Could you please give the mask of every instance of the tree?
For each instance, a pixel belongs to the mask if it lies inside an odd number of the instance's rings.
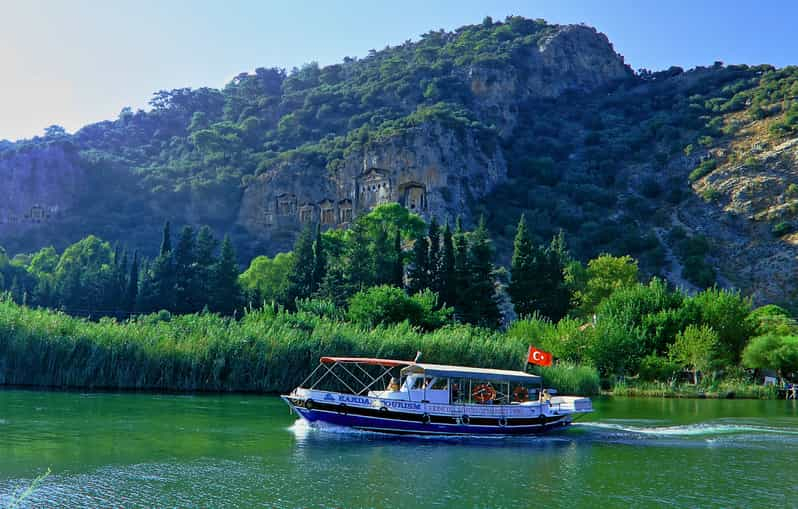
[[[779,335],[771,333],[753,338],[746,347],[742,355],[742,362],[745,367],[760,369],[774,369],[781,379],[789,373],[798,372],[798,335]]]
[[[430,221],[428,231],[428,241],[429,245],[428,262],[428,274],[429,288],[434,292],[440,294],[443,286],[442,282],[441,263],[441,243],[440,228],[434,215]]]
[[[402,247],[401,232],[397,227],[394,237],[393,254],[393,268],[391,282],[392,285],[398,288],[402,288],[404,285],[404,255]]]
[[[312,289],[313,293],[317,292],[320,284],[325,274],[327,267],[327,259],[325,251],[321,232],[321,228],[319,224],[316,225],[315,237],[313,247],[313,260],[312,283]]]
[[[415,240],[413,247],[413,260],[409,270],[409,292],[413,294],[430,287],[430,281],[429,276],[430,272],[429,261],[429,245],[427,237],[420,233]]]
[[[171,245],[170,222],[166,221],[163,228],[162,236],[162,240],[160,248],[160,255],[163,256],[171,252]]]
[[[357,220],[350,230],[343,256],[343,273],[346,284],[342,290],[347,298],[356,292],[373,285],[374,277],[374,261],[368,240],[366,224]]]
[[[175,289],[175,312],[180,313],[188,313],[197,311],[201,309],[197,301],[201,297],[196,286],[197,282],[195,252],[195,233],[193,227],[185,226],[181,231],[177,245],[174,251]]]
[[[453,239],[454,261],[454,283],[453,294],[455,298],[451,304],[455,306],[455,313],[458,318],[462,318],[468,303],[463,299],[468,291],[470,283],[470,279],[468,269],[468,241],[458,216],[456,223]]]
[[[522,215],[517,226],[511,263],[511,280],[508,290],[516,312],[520,317],[527,317],[532,315],[537,308],[534,297],[537,275],[535,271],[536,267],[536,256],[541,256],[536,251],[530,239],[526,224],[525,216]]]
[[[462,303],[464,320],[470,323],[487,327],[498,327],[501,318],[496,298],[493,276],[493,250],[485,223],[484,217],[481,217],[477,228],[472,234],[469,246],[467,262],[468,278],[468,283]]]
[[[195,272],[195,289],[197,293],[197,305],[200,309],[209,304],[209,297],[211,293],[211,275],[216,264],[217,260],[215,254],[219,243],[210,227],[206,226],[202,226],[199,230],[196,238],[195,251],[195,259],[196,263]]]
[[[134,312],[138,296],[139,272],[139,267],[138,252],[136,251],[134,255],[127,280],[127,285],[125,295],[124,309],[128,312]]]
[[[580,315],[587,316],[594,312],[599,304],[616,290],[633,286],[638,283],[638,268],[636,260],[627,255],[619,257],[605,254],[589,261],[586,270],[582,271],[572,263],[569,267],[569,282],[574,290],[574,297],[579,303]]]
[[[211,309],[226,315],[232,314],[241,305],[242,297],[240,288],[238,282],[239,270],[236,259],[234,248],[228,234],[223,240],[219,259],[213,271],[213,279]]]
[[[349,319],[354,322],[370,328],[380,325],[386,325],[406,321],[425,330],[433,330],[447,323],[452,312],[451,308],[438,308],[437,296],[428,289],[410,297],[401,289],[394,287],[383,285],[369,288],[356,293],[350,300],[348,314]]]
[[[238,277],[241,286],[251,297],[267,302],[283,302],[289,283],[288,277],[294,262],[294,254],[290,253],[278,253],[273,259],[266,256],[259,256],[252,260],[248,269]]]
[[[732,364],[739,363],[741,353],[749,339],[755,334],[757,325],[748,318],[752,307],[751,299],[743,297],[739,292],[714,288],[709,288],[690,298],[685,303],[685,311],[694,322],[708,325],[717,333],[719,338],[718,353],[723,359]]]
[[[678,334],[670,350],[671,358],[692,370],[694,384],[698,384],[698,374],[707,371],[716,353],[718,345],[718,334],[710,327],[706,325],[689,325],[683,332]]]
[[[295,242],[293,251],[294,255],[293,266],[288,277],[289,284],[286,293],[287,305],[293,307],[295,303],[296,299],[302,299],[309,298],[317,289],[314,283],[315,269],[314,236],[310,225],[306,225],[300,233]]]
[[[374,261],[374,284],[378,285],[387,284],[391,284],[395,279],[395,250],[391,243],[387,230],[380,229],[377,233],[375,238],[371,246],[371,256]]]
[[[444,228],[442,237],[440,279],[441,287],[440,294],[443,305],[455,306],[456,299],[455,253],[454,247],[453,236],[448,221]]]

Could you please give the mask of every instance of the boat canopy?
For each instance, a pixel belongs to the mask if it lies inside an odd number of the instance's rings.
[[[320,359],[321,364],[350,363],[355,364],[376,365],[388,367],[407,366],[412,365],[413,361],[373,358],[347,357],[329,357],[325,356]]]
[[[540,382],[540,377],[520,371],[490,369],[445,365],[416,363],[402,369],[402,375],[419,374],[424,374],[425,376],[455,378],[466,378],[500,382],[512,382],[528,384],[536,384]]]

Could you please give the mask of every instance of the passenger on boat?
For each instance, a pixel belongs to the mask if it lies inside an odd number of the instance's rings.
[[[392,392],[398,392],[400,391],[400,387],[399,382],[394,376],[390,380],[388,387],[388,390]]]
[[[549,393],[548,389],[543,389],[541,393],[540,394],[540,402],[543,403],[550,404],[551,402],[551,396]]]

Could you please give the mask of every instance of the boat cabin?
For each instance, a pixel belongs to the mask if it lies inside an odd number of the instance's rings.
[[[387,399],[397,399],[429,403],[448,404],[521,404],[531,401],[536,401],[541,384],[541,377],[518,371],[498,370],[444,365],[415,363],[401,369],[401,385],[382,391],[370,391],[369,396]]]
[[[541,377],[520,371],[501,370],[378,359],[334,357],[323,357],[320,364],[301,386],[310,389],[319,389],[323,381],[333,384],[327,390],[375,398],[450,405],[455,404],[511,405],[537,402],[542,382]]]

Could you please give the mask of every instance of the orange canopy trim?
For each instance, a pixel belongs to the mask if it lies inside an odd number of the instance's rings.
[[[372,365],[377,365],[389,367],[404,366],[414,365],[414,361],[408,361],[387,359],[371,358],[349,357],[321,357],[321,363],[329,364],[338,362],[343,363],[356,363]]]

